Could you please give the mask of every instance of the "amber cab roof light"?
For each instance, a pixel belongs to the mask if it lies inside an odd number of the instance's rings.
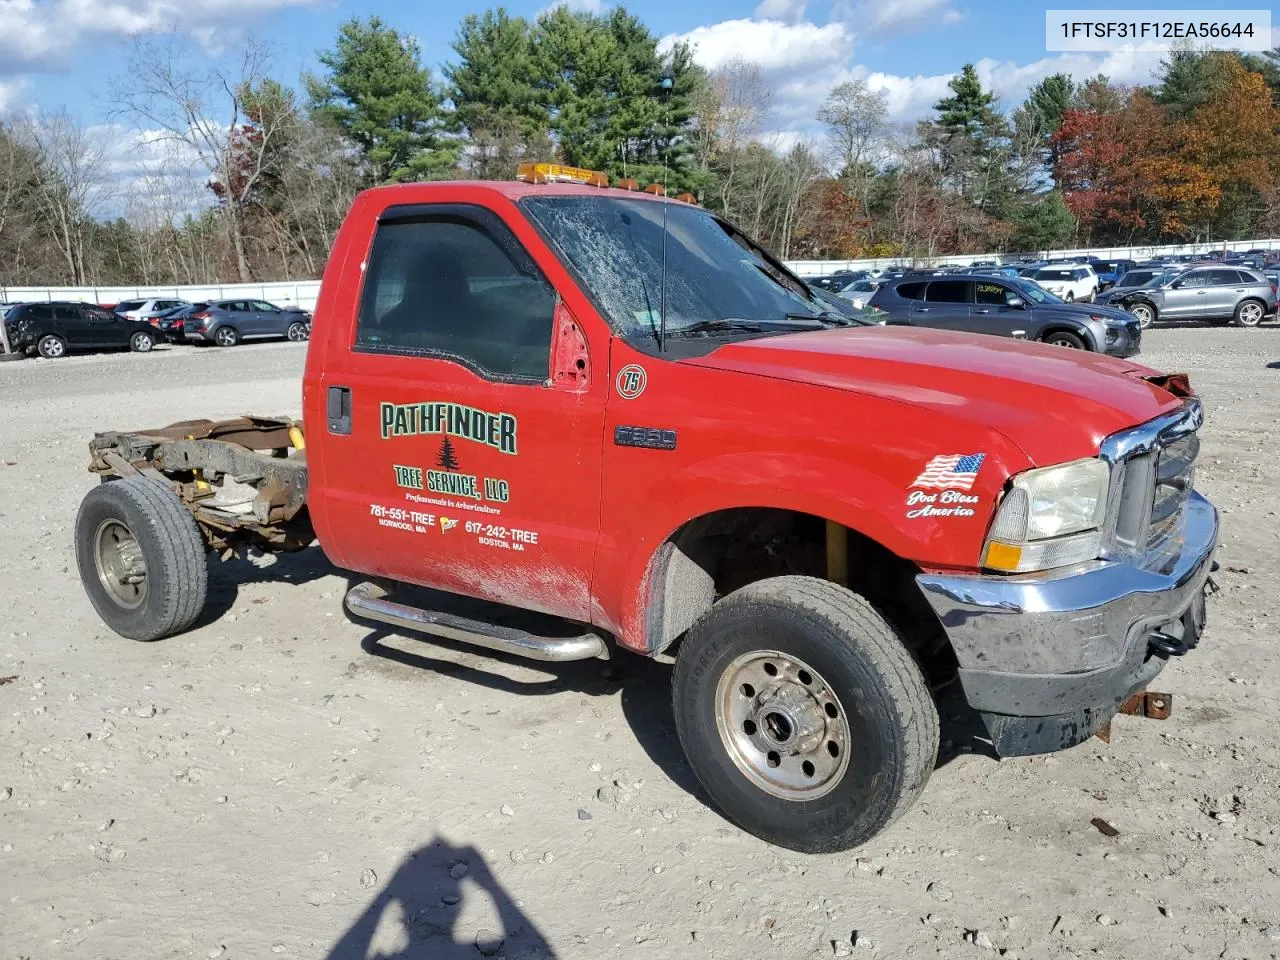
[[[535,184],[562,183],[609,187],[609,179],[603,172],[552,163],[530,163],[519,164],[516,177],[518,181]],[[632,177],[618,181],[616,187],[629,191],[641,191],[640,183]],[[650,183],[642,191],[657,196],[670,196],[661,183]],[[695,205],[699,202],[692,193],[684,192],[674,198],[679,201]]]

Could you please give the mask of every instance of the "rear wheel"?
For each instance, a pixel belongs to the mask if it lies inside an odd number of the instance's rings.
[[[1056,331],[1047,335],[1044,339],[1045,344],[1071,349],[1082,350],[1086,348],[1084,342],[1081,337],[1068,331]]]
[[[50,334],[41,338],[37,345],[37,351],[42,358],[53,359],[63,357],[67,351],[67,345],[65,340],[59,336]]]
[[[237,345],[240,340],[240,334],[234,327],[228,326],[221,326],[216,331],[214,335],[214,340],[217,345],[221,347],[229,347]]]
[[[1075,298],[1073,291],[1068,291],[1064,298],[1065,302],[1069,303],[1074,302]]]
[[[288,340],[295,342],[299,342],[306,341],[309,337],[309,331],[306,324],[300,321],[295,321],[288,326],[287,335]]]
[[[129,345],[131,351],[142,353],[150,352],[154,348],[156,341],[155,337],[151,334],[144,331],[139,331],[131,337]]]
[[[76,518],[75,543],[78,570],[89,599],[105,623],[119,635],[148,642],[188,630],[203,608],[207,591],[207,571],[204,542],[194,520],[175,493],[163,484],[143,477],[130,477],[113,482],[103,483],[86,493]]]
[[[1156,311],[1152,305],[1145,303],[1137,303],[1129,308],[1129,313],[1139,321],[1141,328],[1146,329],[1156,320]]]
[[[720,601],[691,628],[677,657],[673,693],[676,724],[688,761],[710,797],[731,821],[768,842],[804,852],[828,852],[860,845],[884,829],[913,804],[933,771],[939,740],[938,714],[923,675],[891,626],[862,598],[835,584],[813,578],[789,576],[752,583]]]
[[[1254,327],[1259,325],[1265,315],[1265,306],[1257,300],[1243,300],[1235,309],[1233,321],[1237,326],[1246,327]]]

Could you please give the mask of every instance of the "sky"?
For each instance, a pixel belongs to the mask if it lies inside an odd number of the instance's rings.
[[[1044,8],[1068,6],[1065,0],[1040,5],[1013,0],[713,0],[635,0],[628,8],[666,42],[684,38],[695,46],[697,59],[710,69],[734,57],[757,61],[776,92],[765,126],[780,147],[817,133],[816,110],[832,86],[857,76],[886,93],[891,119],[904,125],[927,113],[963,64],[970,61],[1008,109],[1020,102],[1030,84],[1061,70],[1082,77],[1101,72],[1124,84],[1150,83],[1159,54],[1046,54]],[[120,120],[111,97],[111,79],[128,71],[133,36],[172,28],[187,33],[212,57],[250,35],[269,44],[274,76],[293,84],[304,70],[316,70],[316,53],[331,46],[342,21],[374,15],[419,39],[426,62],[436,69],[452,55],[450,43],[461,15],[486,8],[474,0],[169,0],[0,0],[0,114],[66,109],[81,123],[115,131]],[[552,0],[510,0],[505,5],[512,14],[534,17]],[[609,0],[566,0],[572,10],[607,11]],[[1161,7],[1146,0],[1126,0],[1126,8]],[[120,129],[124,149],[129,149],[129,135]]]

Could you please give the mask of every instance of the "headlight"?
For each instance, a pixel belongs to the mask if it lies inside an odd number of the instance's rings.
[[[1011,488],[999,506],[984,552],[983,566],[1006,574],[1044,570],[1092,559],[1100,553],[1110,476],[1109,466],[1095,457],[1057,466],[1029,471],[1014,477]]]

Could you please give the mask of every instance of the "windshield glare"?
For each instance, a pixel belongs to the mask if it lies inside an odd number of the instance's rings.
[[[606,196],[594,197],[570,196],[527,197],[520,203],[563,256],[602,312],[624,336],[657,337],[663,300],[663,208],[667,217],[665,302],[668,334],[708,321],[731,319],[760,323],[787,323],[787,314],[820,314],[828,311],[826,305],[784,285],[768,274],[777,270],[731,235],[723,224],[702,209],[682,203],[663,204],[644,199]]]

